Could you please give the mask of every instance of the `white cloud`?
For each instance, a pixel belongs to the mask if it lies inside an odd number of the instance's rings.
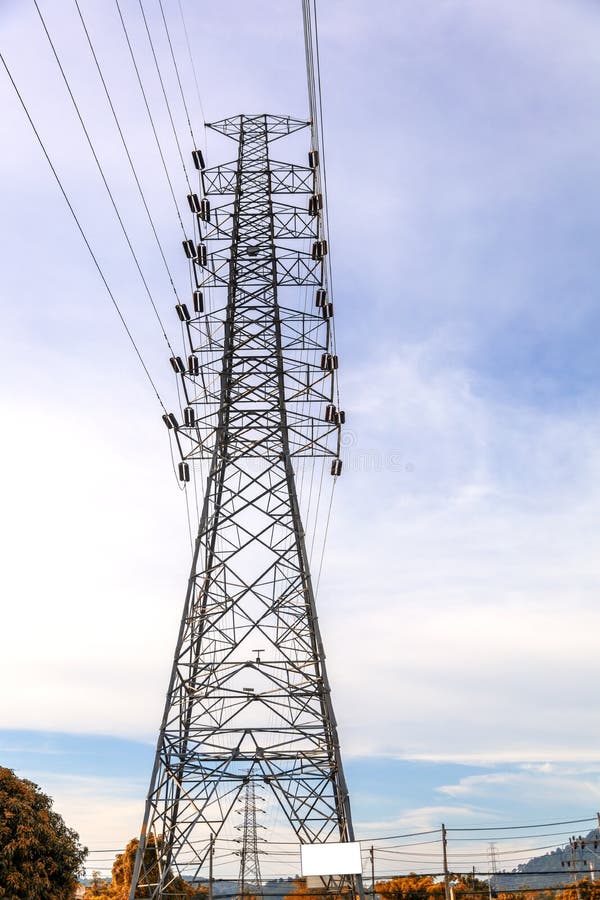
[[[536,280],[552,263],[544,198],[581,160],[589,162],[582,181],[595,184],[589,148],[597,137],[590,111],[597,100],[597,12],[584,2],[489,3],[383,4],[375,11],[344,2],[322,12],[329,59],[326,92],[336,267],[343,289],[337,309],[349,351],[342,351],[350,433],[356,437],[337,496],[320,607],[346,752],[451,760],[553,760],[594,758],[599,735],[593,715],[597,669],[597,540],[600,419],[593,408],[575,404],[554,410],[495,392],[467,363],[475,346],[512,316],[544,322],[553,333],[595,297],[595,257],[588,295],[574,290],[550,304]],[[4,725],[151,736],[159,719],[187,574],[188,554],[182,508],[173,487],[158,408],[146,389],[16,107],[7,98],[9,199],[2,232],[6,270],[2,476],[5,622],[11,636],[0,661],[4,680],[16,686],[0,700]],[[280,37],[296,20],[283,4],[262,3],[249,22],[240,2],[208,9],[202,49],[209,119],[249,105],[303,106],[300,35]],[[149,310],[123,257],[95,175],[76,128],[66,115],[38,32],[20,10],[12,15],[7,45],[31,103],[106,262],[145,353],[169,396],[167,350],[155,339]],[[172,316],[170,297],[114,139],[104,119],[99,136],[166,317]],[[117,90],[146,183],[159,184],[137,94],[124,79]],[[62,33],[70,65],[89,74],[76,85],[91,110],[101,108],[73,22]],[[164,184],[152,196],[161,234],[180,251]],[[115,32],[100,6],[92,11],[104,59],[112,52]],[[257,51],[244,28],[232,32],[238,18],[257,41],[269,40],[270,68],[255,74]],[[182,200],[186,190],[163,111],[158,116]],[[576,234],[584,226],[568,203],[556,213]],[[534,237],[524,249],[517,226],[527,212]],[[405,339],[416,320],[428,336],[420,344]],[[371,471],[353,469],[366,449]]]
[[[81,843],[90,851],[86,863],[88,874],[94,869],[100,870],[105,876],[109,875],[116,853],[122,850],[130,839],[139,834],[146,785],[137,779],[77,776],[71,774],[62,776],[52,772],[39,771],[28,775],[29,779],[40,784],[44,792],[52,796],[54,809],[62,816],[66,823],[78,833]]]
[[[591,487],[597,467],[595,416],[585,412],[552,414],[517,408],[511,412],[477,396],[464,370],[429,371],[421,352],[406,352],[403,361],[363,372],[362,385],[381,385],[377,402],[370,406],[358,393],[354,428],[380,448],[398,439],[415,471],[348,472],[339,489],[320,605],[337,709],[347,754],[379,753],[420,758],[510,760],[594,759],[598,735],[593,714],[598,615],[593,588],[599,570],[593,537],[598,499]],[[145,408],[136,413],[95,393],[96,425],[76,424],[76,415],[55,407],[50,421],[38,412],[39,434],[46,435],[42,457],[37,443],[14,445],[4,471],[4,500],[13,511],[3,538],[8,554],[4,574],[12,633],[27,635],[27,654],[19,641],[6,648],[1,665],[19,687],[3,696],[3,720],[8,727],[37,727],[151,737],[158,721],[177,625],[188,558],[181,509],[177,510],[164,440]],[[29,397],[16,395],[5,407],[9,421],[25,434]],[[147,547],[162,547],[162,553],[148,560]],[[27,540],[32,520],[36,524],[34,541]],[[114,416],[129,427],[113,429]]]
[[[482,794],[482,788],[511,785],[523,779],[516,772],[495,772],[489,774],[470,776],[461,779],[457,784],[449,785],[442,785],[438,789],[440,793],[445,794],[451,797],[462,797]]]
[[[462,777],[455,783],[438,786],[437,791],[445,797],[456,798],[462,803],[468,802],[481,808],[503,810],[522,807],[540,810],[575,809],[595,808],[600,794],[600,765],[574,765],[570,763],[556,763],[534,766],[524,764],[504,770],[500,768],[490,772]],[[514,842],[527,839],[527,835],[507,835]]]
[[[340,719],[345,724],[346,750],[361,755],[378,752],[443,759],[594,759],[598,736],[593,691],[598,667],[594,636],[599,622],[594,588],[599,572],[594,536],[599,500],[596,489],[598,416],[591,410],[552,412],[501,403],[477,394],[473,376],[456,369],[424,370],[418,354],[405,353],[403,359],[362,371],[353,426],[360,442],[365,434],[381,453],[394,440],[415,471],[350,472],[340,492],[321,603]],[[368,393],[375,384],[377,399],[369,408]]]
[[[456,822],[464,817],[468,820],[473,817],[473,806],[446,805],[440,804],[420,807],[408,810],[397,818],[374,821],[363,821],[356,824],[358,833],[366,840],[371,836],[376,837],[397,832],[402,833],[413,829],[426,830],[430,829],[439,832],[441,822],[445,820]],[[487,816],[481,821],[494,820],[493,816]]]

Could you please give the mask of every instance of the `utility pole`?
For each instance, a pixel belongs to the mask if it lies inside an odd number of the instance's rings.
[[[451,900],[450,879],[450,875],[448,867],[447,850],[447,831],[444,823],[443,822],[441,827],[442,833],[443,864],[444,878],[444,886],[445,900]]]
[[[580,892],[578,878],[576,856],[576,851],[577,843],[574,836],[569,840],[570,854],[570,866],[573,872],[573,879],[575,883],[577,900],[580,900]]]
[[[209,842],[209,864],[208,887],[208,900],[214,900],[213,895],[213,883],[214,879],[213,875],[214,859],[214,850],[215,838],[214,833],[211,832]]]
[[[296,469],[317,464],[336,478],[341,473],[340,430],[345,418],[337,400],[337,367],[326,263],[328,250],[323,221],[319,150],[312,146],[305,165],[273,159],[270,145],[310,125],[287,116],[259,115],[231,117],[207,126],[235,142],[235,160],[209,169],[199,149],[192,154],[199,176],[199,193],[188,195],[196,236],[184,242],[193,286],[191,301],[176,308],[184,333],[185,351],[169,361],[178,378],[184,411],[162,417],[180,453],[179,477],[186,486],[205,460],[210,467],[133,875],[130,900],[141,887],[151,900],[167,897],[176,876],[195,883],[204,876],[211,847],[234,812],[238,798],[249,783],[264,785],[266,803],[283,811],[288,840],[304,843],[354,841],[353,825],[312,582]],[[364,898],[361,875],[343,875],[336,881],[339,891]],[[149,842],[160,848],[160,865],[149,866],[143,855]]]
[[[577,839],[574,835],[570,840],[571,854],[570,867],[574,867],[574,876],[576,881],[579,880],[578,875],[583,874],[588,867],[589,862],[590,880],[595,881],[595,870],[594,861],[598,856],[598,851],[600,844],[600,833],[597,829],[595,836],[590,838],[584,838],[580,835]],[[586,850],[593,858],[586,858]],[[579,851],[579,864],[577,860],[577,851]]]
[[[374,847],[375,846],[371,845],[369,853],[370,859],[371,872],[372,888],[372,900],[375,900],[375,866],[374,851]]]

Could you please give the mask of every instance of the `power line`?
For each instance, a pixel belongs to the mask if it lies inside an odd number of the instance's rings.
[[[374,838],[368,838],[360,839],[359,843],[368,845],[379,840],[388,840],[403,837],[408,837],[421,836],[440,833],[438,829],[433,830],[409,833],[402,835],[397,835]],[[300,842],[292,841],[265,841],[264,843],[270,847],[278,846],[300,848]],[[108,850],[104,848],[96,850],[88,850],[89,853],[107,853],[111,852],[118,853],[124,852],[124,848],[113,850]],[[219,838],[218,843],[223,844],[239,843],[239,840],[235,838]],[[208,841],[193,842],[208,846]],[[276,851],[283,854],[290,851]],[[418,846],[416,845],[404,845],[407,846]]]
[[[360,843],[372,843],[373,841],[398,839],[407,837],[424,836],[435,834],[440,834],[440,828],[409,833],[401,834],[387,835],[382,837],[364,838],[359,840]]]
[[[173,186],[152,114],[135,55],[126,24],[119,4],[119,0],[115,0],[116,5],[119,17],[134,69],[143,99],[162,164],[177,214],[178,219],[184,238],[188,237],[187,236],[176,195]]]
[[[153,233],[174,294],[178,302],[180,302],[177,290],[152,216],[130,152],[117,114],[96,53],[85,21],[80,7],[79,0],[74,0],[81,22],[86,37],[114,120],[120,137],[137,187]],[[163,334],[172,355],[176,355],[167,336],[159,314],[153,302],[154,310],[162,329]]]
[[[499,826],[481,826],[448,828],[447,831],[460,832],[485,831],[508,830],[515,830],[535,828],[552,827],[561,825],[586,823],[593,822],[597,822],[596,817],[573,820],[568,820],[548,823],[525,825]]]
[[[178,4],[183,27],[189,57],[193,74],[198,102],[202,117],[203,123],[206,119],[201,96],[196,68],[191,48],[185,16],[182,3],[182,0],[178,0]]]
[[[575,824],[596,821],[595,817],[583,819],[528,825],[494,826],[490,828],[473,828],[464,829],[447,827],[447,831],[498,830],[508,830],[550,827],[562,824]],[[427,836],[440,833],[440,829],[431,829],[422,831],[357,839],[359,843],[368,847],[382,840],[395,840],[407,838]],[[395,848],[401,849],[407,847],[422,846],[426,844],[435,844],[440,842],[440,838],[436,840],[404,844],[398,844],[391,847],[376,847],[377,852],[393,852]],[[290,841],[264,841],[265,845],[271,847],[279,846],[284,847],[301,847],[300,842]],[[123,852],[123,849],[117,850],[100,849],[87,851],[91,853]],[[218,843],[223,844],[239,842],[234,838],[220,838]],[[533,852],[546,847],[535,847],[531,848],[515,848],[515,854],[528,849]],[[521,840],[518,838],[500,837],[496,840]],[[556,836],[563,836],[569,832],[558,832]],[[463,838],[462,841],[471,840],[479,840],[472,838]],[[512,851],[499,851],[503,854],[508,854]],[[208,844],[207,840],[198,843]],[[282,854],[289,851],[276,851]],[[545,835],[533,835],[537,836],[547,836]]]
[[[531,876],[536,876],[559,875],[563,876],[573,874],[573,870],[558,869],[556,870],[517,872],[509,872],[477,871],[475,876],[482,876],[491,877],[495,875],[502,878],[514,877],[515,878],[523,878]],[[472,869],[464,870],[457,870],[453,868],[451,874],[457,876],[462,876],[471,877],[473,873]],[[446,874],[442,871],[430,871],[416,873],[424,876],[437,877],[441,878]],[[406,875],[398,874],[394,875],[390,874],[385,874],[387,879],[407,877]],[[574,874],[589,874],[589,868],[583,870],[579,870]]]
[[[165,414],[167,410],[132,334],[89,241],[49,155],[21,94],[12,75],[4,56],[0,52],[0,58],[31,127],[54,176],[65,201],[91,257],[108,293],[114,307],[149,382]]]
[[[145,12],[142,0],[138,0],[140,9],[144,23],[151,50],[152,55],[166,106],[174,137],[183,169],[185,177],[190,193],[192,193],[192,190],[180,143],[167,94],[160,67]]]
[[[192,141],[194,147],[198,146],[194,135],[184,91],[176,58],[174,51],[168,26],[165,14],[162,0],[159,0],[159,5],[171,56],[173,63],[180,92],[181,97],[183,104]]]
[[[522,841],[537,837],[559,837],[570,836],[571,832],[562,831],[560,832],[550,832],[531,835],[521,837],[517,836],[495,836],[494,841]],[[473,837],[462,837],[460,842],[481,842],[485,838]]]
[[[128,246],[146,293],[162,332],[163,337],[172,355],[175,355],[172,349],[159,313],[145,276],[110,187],[88,131],[57,51],[37,1],[34,0],[34,4],[70,98],[89,146],[118,221]]]
[[[323,540],[318,570],[315,592],[317,595],[320,587],[323,566],[329,531],[335,488],[338,479],[334,479],[332,484],[324,531]],[[315,534],[316,532],[316,522],[315,524]]]
[[[320,187],[322,180],[323,212],[323,222],[324,234],[329,248],[324,268],[324,282],[329,291],[332,303],[334,299],[330,233],[329,224],[327,182],[323,117],[322,85],[321,80],[318,21],[316,0],[303,0],[303,14],[307,83],[313,146],[318,149],[321,157],[320,164],[316,171],[316,176]],[[335,317],[332,317],[331,324],[332,343],[335,353],[336,343]],[[339,379],[336,378],[336,394],[338,406],[340,398],[339,391]]]
[[[327,212],[327,190],[322,122],[322,96],[319,61],[316,1],[304,0],[302,4],[307,85],[312,147],[320,156],[314,169],[315,177],[314,192],[319,195],[322,180],[322,198],[323,214],[317,216],[318,239],[327,238],[326,243],[330,246]],[[318,595],[333,503],[336,478],[331,488],[320,551],[320,557],[315,585],[315,595]],[[318,530],[324,470],[323,466],[320,479],[315,512],[310,557],[312,562]],[[331,257],[329,251],[323,264],[322,285],[329,293],[333,301]],[[335,317],[331,317],[328,323],[328,338],[331,342],[333,353],[336,354]],[[339,378],[335,374],[332,392],[335,396],[338,409],[340,405]],[[310,509],[310,502],[312,498],[312,474],[307,515]],[[339,435],[337,453],[340,453]]]
[[[388,846],[374,848],[379,852],[386,851],[393,852],[397,849],[401,850],[417,846],[435,845],[441,843],[441,838],[435,839],[437,840],[414,842],[403,844],[395,844]],[[361,843],[367,843],[367,841],[361,841]],[[376,840],[383,840],[384,838],[379,839],[373,839]],[[371,845],[373,842],[369,842]]]

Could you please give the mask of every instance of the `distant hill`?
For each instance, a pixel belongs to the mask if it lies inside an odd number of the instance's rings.
[[[491,880],[495,889],[506,890],[512,888],[532,887],[541,888],[565,884],[573,881],[573,873],[569,865],[571,861],[571,850],[568,843],[540,856],[534,857],[525,863],[512,870],[511,874],[500,872]],[[597,828],[582,837],[588,843],[592,842],[592,847],[587,846],[576,851],[576,866],[579,871],[592,865],[600,880],[600,833]],[[594,853],[593,840],[599,840],[598,849]],[[534,874],[532,873],[549,873],[547,874]]]

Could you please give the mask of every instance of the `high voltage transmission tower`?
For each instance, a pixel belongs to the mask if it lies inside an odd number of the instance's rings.
[[[243,821],[240,827],[242,834],[242,846],[240,852],[240,867],[238,883],[238,900],[246,900],[250,895],[257,900],[262,896],[262,887],[259,854],[259,841],[258,830],[263,827],[258,822],[258,813],[264,811],[258,806],[259,799],[256,792],[255,782],[250,780],[246,787],[243,808]]]
[[[203,877],[215,838],[225,835],[240,794],[251,798],[258,783],[266,790],[265,801],[281,811],[290,835],[298,844],[353,840],[352,821],[315,602],[294,468],[322,457],[335,478],[341,472],[340,429],[344,416],[337,406],[337,366],[325,266],[328,246],[323,229],[318,148],[309,149],[307,166],[273,159],[271,144],[308,126],[307,122],[275,115],[241,116],[208,126],[238,144],[235,161],[207,169],[201,151],[193,151],[202,189],[187,199],[196,218],[197,238],[183,242],[196,284],[191,303],[176,307],[188,342],[185,354],[171,359],[185,402],[181,423],[173,413],[163,417],[181,452],[180,479],[190,481],[201,459],[209,460],[209,473],[131,887],[131,900],[139,887],[150,898],[178,896],[170,888],[177,876],[193,881]],[[362,892],[360,878],[350,876],[334,881],[338,890]]]
[[[488,852],[490,867],[493,875],[497,875],[498,868],[497,863],[497,847],[494,842],[490,842],[488,846]]]

